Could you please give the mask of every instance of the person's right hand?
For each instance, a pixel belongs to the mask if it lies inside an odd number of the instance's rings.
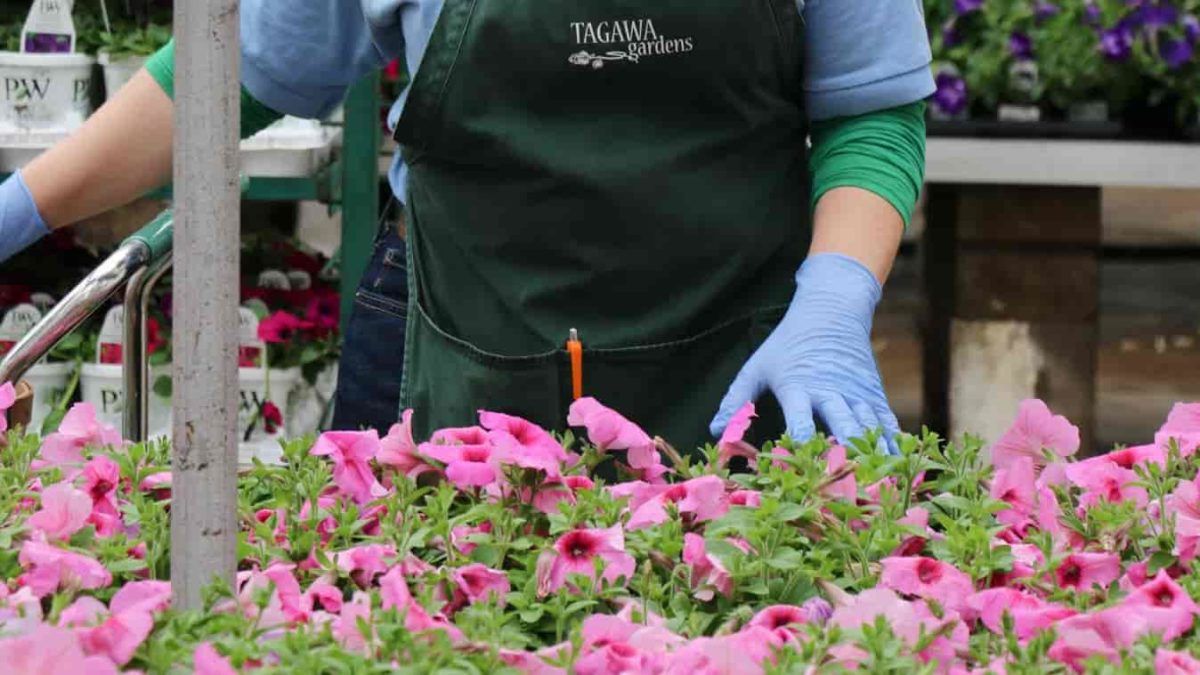
[[[4,262],[48,234],[49,230],[39,213],[31,194],[19,170],[0,185],[0,263]]]

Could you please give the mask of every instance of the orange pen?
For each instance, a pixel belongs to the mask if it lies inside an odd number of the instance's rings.
[[[583,347],[578,335],[578,331],[573,327],[569,332],[569,337],[566,346],[570,359],[572,379],[573,395],[574,400],[579,400],[583,395]]]

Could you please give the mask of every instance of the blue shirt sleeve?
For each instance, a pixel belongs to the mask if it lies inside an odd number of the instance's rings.
[[[905,105],[925,98],[934,92],[934,84],[929,67],[931,56],[921,0],[801,0],[805,20],[808,64],[805,85],[811,118],[817,120],[861,114]]]
[[[348,87],[373,69],[380,68],[403,52],[404,40],[394,2],[375,0],[241,0],[242,83],[257,100],[280,113],[311,118],[326,116],[341,102]]]

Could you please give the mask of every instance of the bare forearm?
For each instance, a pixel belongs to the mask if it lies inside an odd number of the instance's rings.
[[[881,284],[885,283],[894,263],[904,229],[904,224],[898,212],[888,201],[867,190],[851,187],[840,187],[825,193],[819,201],[815,212],[813,238],[809,254],[838,253],[855,259],[868,268]]]
[[[49,227],[58,228],[126,204],[169,181],[172,167],[173,101],[144,69],[125,87],[90,118],[78,131],[31,162],[22,173],[43,218]]]

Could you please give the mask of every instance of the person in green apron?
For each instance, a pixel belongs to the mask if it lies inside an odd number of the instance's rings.
[[[281,115],[318,116],[330,111],[359,76],[400,56],[414,77],[389,118],[400,148],[390,177],[407,223],[407,319],[401,382],[383,380],[415,414],[416,434],[473,423],[480,408],[516,414],[549,428],[562,428],[573,399],[590,395],[682,448],[708,442],[746,402],[758,401],[760,434],[804,439],[816,432],[815,418],[842,441],[881,428],[889,439],[898,432],[870,346],[872,316],[922,181],[924,164],[923,99],[934,91],[919,0],[585,0],[569,3],[479,0],[242,0],[244,132],[253,132]],[[171,45],[72,141],[40,158],[12,182],[3,205],[46,228],[87,216],[53,168],[139,126],[143,145],[135,179],[110,178],[108,201],[134,197],[169,166],[169,135],[169,120],[173,49]],[[393,335],[375,335],[377,343],[399,349]],[[91,209],[108,205],[94,196],[82,201]],[[362,385],[344,376],[342,389]]]

